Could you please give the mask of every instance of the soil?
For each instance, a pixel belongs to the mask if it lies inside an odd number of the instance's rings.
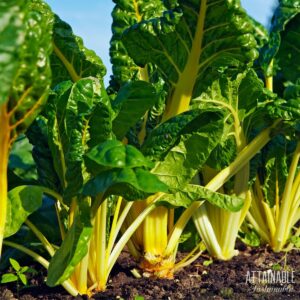
[[[106,292],[95,294],[92,299],[107,299],[111,300],[116,299],[134,300],[136,296],[142,296],[146,300],[156,299],[171,300],[183,299],[188,300],[215,299],[219,300],[224,299],[274,299],[279,300],[284,299],[300,299],[300,261],[299,250],[293,250],[287,254],[281,253],[274,253],[268,248],[250,248],[240,244],[240,254],[229,261],[214,261],[209,264],[210,260],[208,256],[202,256],[194,263],[175,274],[174,280],[162,280],[146,278],[136,279],[130,271],[137,266],[128,253],[124,252],[112,272]],[[84,296],[70,297],[61,287],[49,288],[44,284],[46,273],[41,270],[38,274],[29,279],[29,287],[17,289],[16,282],[5,285],[0,285],[0,300],[30,300],[37,299],[50,300],[62,299],[66,300],[77,299],[88,299]],[[267,280],[261,275],[268,273],[277,274],[276,284]],[[251,273],[254,271],[265,271],[265,273]]]

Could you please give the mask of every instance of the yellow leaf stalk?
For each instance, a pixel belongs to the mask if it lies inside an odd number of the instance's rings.
[[[271,208],[264,199],[264,196],[259,179],[257,177],[252,192],[253,203],[247,216],[247,220],[259,235],[264,243],[269,244],[275,252],[291,249],[292,245],[289,241],[290,237],[294,234],[299,237],[299,230],[293,228],[300,219],[300,174],[297,170],[300,157],[300,142],[298,142],[295,152],[294,152],[283,194],[279,200],[278,187],[276,188],[276,197],[274,206]],[[276,181],[278,186],[278,178],[276,177]]]
[[[7,169],[9,153],[10,143],[10,134],[9,121],[9,117],[7,113],[7,107],[5,103],[4,105],[0,106],[0,258],[1,256],[1,252],[4,235],[5,225],[6,221],[7,201],[7,190],[8,186],[7,179]]]
[[[129,249],[134,248],[131,253],[139,253],[143,257],[141,261],[141,267],[146,271],[159,277],[163,277],[172,278],[175,261],[176,251],[167,255],[165,252],[167,248],[169,233],[173,230],[174,222],[174,211],[161,207],[155,209],[144,221],[142,229],[139,229],[132,240],[132,244]],[[206,7],[206,1],[202,1],[200,9],[197,27],[189,57],[182,73],[178,70],[180,75],[176,86],[174,92],[168,101],[162,119],[162,123],[166,120],[188,110],[192,97],[194,85],[197,77],[198,65],[194,63],[200,58]],[[146,124],[144,124],[139,136],[140,144],[145,136],[144,129]],[[145,73],[146,69],[140,70],[141,79],[149,79]],[[128,221],[129,223],[134,220],[135,212],[132,212]],[[139,210],[137,202],[133,206],[132,211]],[[146,204],[154,199],[146,199]],[[141,231],[144,234],[141,236]]]

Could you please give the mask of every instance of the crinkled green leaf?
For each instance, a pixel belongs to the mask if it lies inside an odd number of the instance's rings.
[[[224,121],[224,114],[220,111],[213,111],[206,110],[196,118],[182,131],[177,143],[167,154],[162,161],[157,162],[155,166],[152,170],[153,174],[157,174],[158,178],[172,188],[182,187],[189,182],[202,167],[205,163],[213,150],[219,142],[223,133]]]
[[[273,119],[277,119],[279,118],[283,120],[288,121],[292,126],[296,123],[298,122],[299,124],[300,114],[300,103],[299,99],[292,99],[286,100],[282,99],[278,99],[271,105],[267,107],[268,113]]]
[[[108,196],[110,194],[118,195],[126,197],[126,199],[133,200],[140,199],[141,194],[133,192],[134,190],[146,194],[152,194],[158,192],[168,192],[168,187],[162,182],[153,174],[141,168],[125,168],[121,169],[113,169],[106,171],[102,172],[94,178],[88,181],[85,185],[83,189],[83,195],[95,196],[100,193],[104,193]],[[138,194],[137,198],[134,197]]]
[[[183,102],[189,102],[193,97],[197,96],[202,92],[225,70],[230,67],[235,68],[252,62],[257,55],[255,38],[252,34],[253,30],[252,23],[248,18],[245,12],[241,7],[239,1],[234,1],[223,0],[219,1],[211,0],[180,0],[172,3],[172,9],[164,13],[162,17],[144,21],[132,26],[124,32],[122,40],[129,54],[138,66],[142,67],[149,63],[155,65],[161,76],[168,85],[168,103],[171,107],[171,111],[165,113],[165,119],[174,116],[173,110],[181,112],[187,109],[188,105],[185,109],[181,108]]]
[[[195,201],[203,201],[205,200],[218,207],[225,209],[229,211],[236,212],[240,210],[243,206],[244,200],[234,195],[227,195],[215,192],[212,191],[202,186],[190,184],[187,184],[183,189],[175,191],[171,194],[167,194],[163,196],[160,200],[162,202],[166,202],[170,205],[175,206],[179,206],[188,207]]]
[[[42,204],[42,200],[43,190],[40,186],[19,186],[8,192],[7,213],[5,229],[4,237],[8,237],[16,233],[20,228],[29,215],[36,211]]]
[[[39,184],[45,187],[47,187],[60,193],[62,191],[58,176],[53,165],[60,162],[57,160],[53,160],[53,159],[48,143],[48,134],[47,121],[43,116],[39,116],[33,123],[26,132],[26,135],[33,146],[32,154],[37,167],[38,179]]]
[[[60,284],[69,278],[73,272],[75,267],[83,258],[87,254],[88,250],[88,243],[91,236],[93,229],[90,220],[90,214],[88,206],[83,203],[80,207],[79,215],[76,216],[75,219],[59,249],[55,253],[50,262],[49,268],[48,269],[47,284],[51,287],[55,286]]]
[[[300,3],[297,9],[297,15],[291,20],[288,23],[285,27],[285,30],[281,34],[281,43],[276,56],[277,60],[277,64],[278,64],[282,72],[285,79],[286,80],[294,82],[300,78],[300,67],[298,62],[300,61],[300,43],[299,39],[300,31]]]
[[[260,23],[250,16],[248,16],[249,19],[252,24],[253,30],[253,34],[256,40],[258,48],[260,48],[266,44],[269,40],[269,34],[267,29]]]
[[[83,44],[82,39],[74,34],[70,25],[63,21],[56,15],[53,30],[53,53],[51,57],[51,65],[52,71],[55,76],[53,79],[52,86],[54,86],[59,83],[66,80],[71,80],[75,82],[82,78],[90,76],[97,77],[100,81],[105,76],[106,70],[100,58],[96,55],[94,51],[87,49]]]
[[[0,86],[0,105],[7,102],[11,89],[12,83],[16,75],[18,69],[21,63],[19,59],[21,50],[21,46],[25,38],[24,17],[25,19],[24,6],[25,1],[21,0],[10,1],[4,0],[6,1],[1,1],[0,8],[0,18],[1,22],[0,33],[0,46],[1,44],[0,54],[1,58],[0,63],[0,67],[1,71],[0,78],[1,85]]]
[[[285,85],[284,95],[284,99],[300,99],[300,78],[294,83],[290,82],[286,82]]]
[[[121,40],[122,34],[126,29],[142,20],[148,20],[152,18],[161,16],[164,9],[163,1],[159,0],[114,0],[115,6],[112,12],[113,23],[112,24],[112,32],[113,34],[110,43],[110,54],[112,65],[112,69],[113,75],[110,82],[111,87],[118,91],[119,87],[131,80],[135,78],[138,79],[146,79],[148,75],[148,70],[137,66],[129,55]]]
[[[12,170],[8,169],[7,173],[8,183],[8,190],[10,190],[14,188],[15,187],[25,184],[25,185],[30,183],[25,181],[15,174]]]
[[[90,146],[96,145],[112,137],[112,111],[109,100],[101,83],[98,79],[90,77],[81,79],[74,84],[70,82],[64,82],[57,86],[55,90],[55,94],[49,99],[48,110],[48,120],[49,144],[51,151],[56,172],[60,179],[60,184],[68,200],[80,190],[87,175],[83,165],[83,156],[85,152],[89,150]]]
[[[282,136],[278,136],[272,140],[263,153],[263,163],[262,161],[263,176],[262,189],[264,193],[264,198],[268,205],[272,208],[276,203],[276,197],[278,196],[280,200],[285,187],[285,183],[288,175],[288,166],[286,150],[287,150],[287,142]]]
[[[29,221],[35,225],[47,238],[49,242],[58,245],[61,243],[61,234],[58,222],[58,216],[56,210],[56,203],[55,199],[51,198],[46,194],[43,198],[43,202],[40,208],[33,213],[28,217]],[[67,213],[64,207],[61,207],[60,216],[62,222],[67,221]],[[35,242],[35,237],[27,238],[31,242],[33,239]],[[35,233],[31,233],[33,237]]]
[[[137,81],[126,84],[122,87],[117,95],[116,99],[112,102],[112,106],[115,111],[118,111],[117,117],[113,120],[113,131],[118,139],[122,139],[126,134],[132,126],[134,126],[157,101],[158,100],[158,96],[154,87],[149,83],[142,81]]]
[[[18,176],[23,179],[27,181],[33,181],[37,179],[36,167],[32,155],[32,147],[29,143],[27,138],[25,136],[21,136],[21,137],[17,139],[15,143],[14,143],[10,152],[9,163],[8,167]]]
[[[300,10],[300,5],[299,1],[289,0],[280,0],[277,8],[275,11],[273,16],[269,43],[262,49],[261,64],[267,77],[273,75],[274,71],[270,62],[274,57],[276,58],[275,67],[278,63],[280,69],[283,71],[286,80],[295,81],[299,76],[299,67],[294,63],[300,59],[299,51],[300,47],[298,35],[299,35],[299,24],[300,18],[299,14]]]
[[[261,129],[271,125],[277,118],[275,116],[269,115],[269,107],[272,107],[277,100],[278,96],[265,87],[263,81],[259,79],[257,75],[254,71],[250,69],[240,83],[238,87],[238,112],[240,121],[244,131],[245,135],[249,141],[254,132],[260,131]]]
[[[149,157],[153,160],[162,160],[172,147],[174,147],[178,141],[179,137],[185,132],[188,132],[194,128],[195,126],[202,118],[203,111],[195,109],[181,114],[170,119],[153,129],[143,144],[141,148],[144,155]]]
[[[9,59],[14,61],[9,62],[11,65],[7,75],[7,81],[3,80],[4,83],[3,88],[4,95],[1,95],[0,102],[7,101],[7,113],[10,113],[10,137],[12,141],[19,133],[24,131],[32,122],[40,111],[46,100],[49,90],[51,77],[49,57],[52,50],[51,39],[53,19],[48,12],[49,7],[43,1],[36,0],[30,1],[13,1],[8,5],[7,0],[0,5],[0,14],[3,13],[3,19],[1,19],[1,39],[5,37],[6,41],[1,42],[1,52],[3,51],[1,62],[3,65],[2,73],[6,77],[5,71]],[[7,94],[8,88],[6,85],[10,81],[9,94]],[[9,26],[7,22],[11,22]],[[20,4],[19,8],[16,7]]]
[[[242,73],[230,72],[220,75],[218,79],[213,82],[211,86],[199,97],[193,100],[193,107],[204,109],[213,108],[222,110],[225,114],[226,124],[219,144],[213,152],[208,162],[211,167],[220,170],[232,162],[238,152],[242,150],[241,142],[245,139],[246,143],[251,137],[252,133],[272,124],[272,120],[277,118],[269,114],[268,105],[272,108],[274,101],[278,98],[274,94],[264,88],[263,82],[259,79],[254,71],[250,69]]]
[[[86,163],[89,170],[92,174],[97,174],[102,170],[114,168],[126,168],[145,167],[149,168],[153,167],[153,163],[149,159],[145,158],[139,150],[130,145],[125,145],[121,142],[116,140],[109,140],[91,149],[86,155]]]

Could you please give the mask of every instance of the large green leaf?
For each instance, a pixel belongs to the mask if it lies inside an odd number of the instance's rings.
[[[145,170],[141,168],[125,168],[121,169],[113,169],[106,171],[102,172],[92,179],[85,184],[83,191],[83,195],[95,196],[100,193],[105,193],[106,196],[111,195],[119,195],[124,197],[129,200],[133,200],[142,199],[141,197],[158,192],[168,192],[168,186],[159,180],[156,176]]]
[[[257,42],[258,49],[264,46],[269,40],[269,33],[267,29],[261,24],[253,18],[250,16],[248,16],[250,21],[252,22],[253,30],[254,30],[253,34]]]
[[[281,35],[281,42],[280,47],[277,54],[277,62],[283,74],[284,78],[288,81],[296,82],[296,80],[300,78],[300,67],[298,62],[300,61],[300,38],[299,40],[300,32],[300,3],[297,10],[298,14],[287,24],[284,30]]]
[[[146,80],[149,72],[146,68],[139,68],[128,54],[121,40],[122,35],[124,31],[131,26],[143,20],[148,20],[152,18],[161,16],[164,9],[163,1],[159,0],[113,0],[116,4],[112,12],[113,23],[112,24],[112,38],[110,42],[110,56],[111,58],[113,75],[110,82],[111,86],[118,92],[119,87],[133,79],[141,79]]]
[[[286,83],[286,87],[284,91],[284,99],[299,99],[300,97],[300,78],[297,79],[295,83],[291,83],[291,82]]]
[[[32,153],[33,158],[36,164],[37,171],[38,175],[38,181],[41,186],[47,187],[60,193],[62,192],[62,187],[61,187],[59,178],[55,170],[54,164],[59,162],[53,159],[48,143],[48,134],[47,121],[44,117],[40,116],[33,123],[26,132],[26,134],[30,142],[33,146]]]
[[[26,5],[22,5],[22,1],[13,1],[8,5],[6,0],[0,5],[0,9],[3,13],[3,19],[1,19],[1,39],[5,38],[7,42],[1,41],[1,52],[3,51],[1,62],[3,66],[2,73],[2,77],[7,75],[3,72],[7,69],[7,64],[11,64],[8,71],[7,79],[3,80],[4,83],[3,88],[4,95],[1,95],[0,102],[7,101],[7,105],[6,110],[9,115],[10,135],[11,140],[14,140],[19,133],[23,131],[29,126],[41,109],[47,98],[49,90],[51,73],[50,72],[49,56],[52,49],[51,44],[52,25],[53,21],[51,16],[47,12],[48,7],[45,3],[38,0],[26,1]],[[8,80],[10,84],[9,90],[7,86]],[[11,22],[9,26],[7,22]],[[16,67],[18,69],[16,74]],[[20,4],[19,8],[16,7]]]
[[[0,52],[1,58],[0,63],[0,67],[1,71],[0,78],[1,85],[0,86],[0,105],[7,102],[11,88],[12,83],[15,77],[20,64],[19,58],[21,53],[21,46],[24,41],[25,37],[24,22],[25,15],[24,10],[24,5],[25,1],[21,0],[17,0],[13,1],[9,0],[5,0],[0,2],[0,18],[1,22],[0,33],[0,41],[1,47]]]
[[[154,87],[149,83],[142,81],[136,81],[125,85],[120,89],[115,100],[112,103],[113,109],[119,113],[113,122],[113,130],[117,138],[121,140],[124,137],[131,127],[135,125],[144,115],[158,100],[158,96]]]
[[[21,135],[14,143],[10,152],[9,163],[8,167],[19,177],[23,179],[28,182],[31,181],[36,181],[37,177],[36,167],[32,155],[32,147],[25,136]]]
[[[48,269],[47,284],[52,287],[60,284],[69,278],[73,272],[75,267],[83,258],[87,254],[88,250],[88,242],[91,236],[93,229],[90,220],[90,215],[88,205],[82,204],[80,208],[79,215],[77,215],[62,244],[55,254],[52,258]]]
[[[198,185],[188,184],[184,188],[173,193],[164,195],[159,201],[163,203],[165,202],[170,205],[177,207],[179,206],[188,207],[195,201],[202,201],[206,200],[212,204],[224,209],[234,212],[239,211],[242,207],[244,203],[244,199],[231,195],[231,196],[215,192]]]
[[[193,96],[197,96],[203,91],[225,70],[230,67],[236,67],[252,62],[257,55],[255,38],[252,34],[254,30],[251,22],[240,5],[239,1],[225,0],[218,1],[212,0],[180,0],[178,1],[169,1],[171,10],[165,12],[163,16],[138,23],[125,31],[122,40],[130,55],[138,66],[142,67],[149,63],[155,65],[161,76],[168,85],[168,104],[170,111],[165,111],[165,120],[177,113],[187,110],[189,102]]]
[[[170,119],[153,129],[143,144],[141,148],[144,155],[149,157],[153,160],[162,160],[172,147],[174,147],[183,133],[194,129],[196,124],[201,121],[202,117],[203,111],[196,109],[183,113]]]
[[[13,189],[8,193],[7,214],[5,229],[4,237],[6,238],[16,233],[20,228],[29,215],[36,211],[42,204],[42,200],[43,190],[40,186],[20,186]]]
[[[286,150],[287,147],[285,139],[281,136],[277,136],[271,143],[264,152],[266,154],[263,160],[263,177],[262,188],[264,192],[265,200],[271,208],[276,204],[276,198],[278,196],[280,200],[283,193],[287,176],[288,176],[288,170]]]
[[[100,58],[96,55],[94,51],[88,49],[84,46],[81,38],[73,34],[72,28],[58,17],[55,14],[55,20],[53,30],[53,53],[51,57],[51,65],[52,71],[55,75],[53,79],[52,86],[54,86],[59,83],[66,80],[71,80],[75,82],[82,78],[90,76],[97,77],[100,81],[105,76],[106,70]]]
[[[253,136],[253,133],[258,131],[272,123],[272,119],[268,110],[268,106],[272,106],[277,97],[271,92],[264,88],[263,82],[259,79],[254,71],[251,69],[242,73],[229,73],[220,75],[218,79],[213,82],[211,86],[199,97],[193,100],[193,107],[201,108],[205,110],[209,108],[217,108],[223,110],[226,120],[225,129],[218,145],[207,163],[215,169],[221,169],[230,164],[237,154]]]
[[[300,49],[299,37],[300,31],[300,14],[299,16],[300,8],[299,1],[289,0],[280,0],[277,8],[275,11],[273,16],[269,43],[262,49],[261,64],[267,77],[273,75],[274,71],[271,64],[271,60],[275,57],[275,67],[278,67],[284,73],[285,81],[289,80],[294,81],[299,77],[299,66],[294,64],[300,60],[299,48]]]
[[[88,170],[93,174],[96,174],[106,169],[117,168],[126,168],[145,167],[149,168],[153,167],[153,163],[148,159],[143,156],[137,149],[130,145],[125,145],[121,142],[116,140],[109,140],[91,149],[86,155],[86,159],[85,159]]]
[[[46,236],[50,243],[57,245],[61,244],[61,233],[60,228],[58,222],[58,217],[56,207],[56,203],[51,196],[51,199],[46,193],[43,197],[43,202],[40,208],[30,215],[28,219],[32,223]],[[27,244],[28,242],[32,244],[36,242],[36,237],[32,231],[28,229],[28,235],[23,239],[27,239],[26,242]],[[61,221],[67,221],[63,217],[63,213],[60,212]],[[61,207],[61,211],[63,211],[66,216],[68,214],[64,211],[64,207]]]
[[[112,111],[109,100],[101,83],[98,79],[90,77],[78,80],[74,85],[70,82],[63,82],[55,88],[55,94],[50,97],[47,111],[48,115],[49,144],[52,154],[55,170],[60,179],[60,183],[65,195],[68,199],[73,196],[81,189],[83,182],[87,175],[83,165],[83,154],[88,151],[91,146],[96,145],[112,137]]]
[[[152,171],[152,173],[156,174],[160,180],[172,188],[177,188],[185,186],[196,174],[200,170],[207,160],[213,150],[220,141],[223,134],[224,122],[224,114],[220,111],[205,111],[192,121],[181,133],[176,144],[165,156],[162,161],[158,161]]]

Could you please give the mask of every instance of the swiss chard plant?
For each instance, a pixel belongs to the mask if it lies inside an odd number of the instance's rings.
[[[261,34],[255,38],[259,40],[259,57],[255,63],[255,69],[245,75],[240,75],[234,81],[228,83],[228,78],[221,80],[206,93],[202,94],[200,98],[194,101],[200,105],[212,105],[223,106],[231,116],[233,123],[224,142],[224,148],[220,150],[217,160],[209,162],[209,166],[215,168],[222,168],[222,161],[230,159],[232,152],[228,137],[233,136],[235,140],[235,150],[237,157],[242,149],[247,149],[247,145],[259,129],[269,125],[272,119],[277,123],[277,133],[281,133],[281,138],[276,138],[275,141],[284,139],[282,136],[293,133],[299,121],[299,96],[295,92],[294,82],[298,79],[295,70],[288,72],[292,60],[297,61],[297,51],[290,43],[293,30],[298,30],[296,24],[286,32],[282,32],[291,18],[295,17],[294,22],[296,22],[299,5],[293,1],[281,1],[274,16],[270,35]],[[284,194],[283,188],[287,171],[287,162],[283,157],[287,156],[280,145],[273,142],[267,149],[272,149],[269,155],[265,155],[252,192],[251,187],[252,173],[256,174],[258,165],[253,162],[252,169],[246,165],[236,176],[231,186],[226,184],[222,189],[228,193],[235,193],[245,198],[245,205],[239,214],[228,213],[206,204],[202,206],[194,216],[196,226],[211,254],[221,259],[229,259],[238,252],[234,248],[239,229],[246,216],[251,222],[256,231],[275,249],[282,250],[291,234],[291,228],[297,223],[297,212],[299,204],[290,191],[292,184],[297,190],[297,183],[294,179],[297,173],[298,160],[296,148]],[[203,171],[203,176],[211,176],[213,170],[209,169]],[[286,92],[282,91],[283,83],[288,86]],[[265,181],[265,187],[260,186],[260,180]],[[254,24],[258,33],[261,26]],[[258,75],[265,83],[265,89],[263,83],[259,80]],[[272,135],[275,135],[276,131],[272,129]],[[269,141],[269,137],[265,140],[265,144]],[[234,93],[232,89],[236,89]]]
[[[260,159],[260,164],[253,188],[253,203],[247,217],[250,226],[260,237],[263,242],[268,244],[276,251],[281,251],[287,248],[288,250],[299,237],[300,230],[297,224],[300,218],[300,208],[299,193],[300,189],[299,180],[299,153],[300,149],[299,142],[299,122],[293,118],[289,132],[284,132],[273,141],[271,145],[262,152]],[[293,64],[299,60],[299,49],[300,45],[296,37],[300,31],[300,7],[298,3],[291,1],[281,1],[274,13],[270,35],[270,42],[262,50],[262,57],[260,64],[265,74],[267,87],[271,90],[275,91],[284,99],[289,103],[298,105],[300,100],[299,85],[300,72],[298,67]]]
[[[0,14],[1,24],[0,31],[1,35],[0,40],[1,45],[0,52],[1,77],[0,98],[0,257],[4,235],[6,220],[8,200],[8,190],[7,169],[9,157],[9,153],[13,143],[20,133],[24,132],[32,122],[41,110],[47,99],[48,94],[51,81],[51,73],[50,69],[49,56],[52,50],[51,42],[52,20],[49,16],[41,13],[40,8],[43,4],[38,1],[2,1],[0,5]]]
[[[199,96],[221,76],[225,76],[227,69],[245,69],[257,57],[256,44],[252,22],[237,1],[187,1],[165,1],[163,7],[161,1],[125,2],[117,0],[113,13],[113,36],[111,46],[112,62],[114,63],[111,89],[116,89],[127,81],[142,79],[153,83],[161,97],[154,108],[145,113],[143,120],[137,124],[127,137],[129,142],[141,147],[141,150],[155,162],[155,166],[151,171],[174,190],[199,189],[197,185],[190,186],[191,180],[204,165],[212,152],[222,138],[228,116],[222,113],[222,132],[217,130],[212,111],[221,113],[222,109],[214,107],[200,108],[204,115],[198,121],[192,120],[200,136],[203,131],[207,131],[207,139],[192,136],[181,124],[187,114],[180,114],[189,110],[192,100]],[[160,276],[172,276],[175,255],[178,244],[177,239],[191,215],[192,209],[187,210],[178,221],[174,220],[174,210],[160,207],[148,216],[131,241],[130,248],[134,255],[142,258],[142,266],[148,271]],[[147,205],[147,200],[143,203],[135,203],[127,220],[129,224],[138,215],[141,208]],[[164,147],[166,151],[157,151]],[[193,208],[201,204],[197,202]],[[177,133],[174,127],[178,127]]]

